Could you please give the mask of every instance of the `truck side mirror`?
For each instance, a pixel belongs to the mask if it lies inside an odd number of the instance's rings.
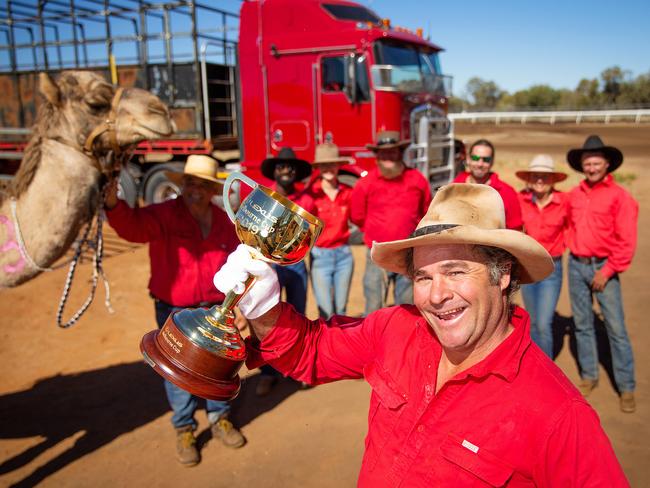
[[[358,99],[358,92],[356,72],[356,59],[357,57],[355,53],[351,53],[345,56],[345,81],[344,92],[347,98],[350,103],[356,103]]]

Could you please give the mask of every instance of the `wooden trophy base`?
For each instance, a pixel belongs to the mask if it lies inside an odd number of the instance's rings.
[[[198,397],[213,400],[229,400],[235,398],[240,390],[240,379],[238,373],[244,358],[237,359],[222,357],[209,350],[194,343],[173,323],[175,314],[171,314],[165,323],[162,329],[149,332],[142,338],[140,349],[146,362],[160,375],[182,389]]]

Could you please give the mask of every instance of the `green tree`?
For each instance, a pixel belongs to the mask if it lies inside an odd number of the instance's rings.
[[[560,92],[547,85],[535,85],[527,89],[518,91],[513,94],[513,100],[516,107],[520,109],[531,108],[535,108],[539,109],[546,108],[555,108],[559,103],[561,97]]]
[[[599,88],[599,81],[596,79],[581,79],[575,91],[575,104],[576,108],[594,108],[601,104],[602,97]]]
[[[622,106],[650,106],[650,72],[638,76],[636,79],[622,85],[621,92],[617,100],[618,104]]]
[[[609,105],[615,105],[622,91],[622,88],[629,76],[629,72],[623,70],[618,66],[614,66],[604,70],[601,74],[601,78],[603,81],[603,88],[602,92],[605,103]]]
[[[487,81],[477,77],[473,77],[467,82],[466,89],[469,99],[469,100],[474,108],[487,109],[492,109],[496,107],[500,99],[504,93],[494,81]]]

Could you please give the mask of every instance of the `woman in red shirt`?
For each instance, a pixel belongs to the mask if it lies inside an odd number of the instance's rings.
[[[532,159],[527,170],[516,172],[517,177],[526,182],[526,188],[518,194],[522,212],[524,231],[539,242],[553,257],[555,268],[553,273],[542,281],[521,287],[525,307],[531,318],[531,338],[551,359],[554,355],[552,323],[562,284],[562,255],[566,247],[564,235],[568,220],[568,207],[565,193],[555,190],[553,185],[567,178],[565,173],[555,171],[553,159],[549,155],[539,154]]]
[[[352,163],[352,159],[339,156],[338,147],[331,143],[317,145],[313,164],[319,171],[319,175],[312,185],[309,192],[313,199],[318,217],[323,221],[324,227],[322,233],[311,251],[311,263],[310,270],[313,288],[321,317],[328,318],[334,314],[345,315],[354,263],[348,240],[350,235],[349,227],[351,188],[337,180],[340,165]]]

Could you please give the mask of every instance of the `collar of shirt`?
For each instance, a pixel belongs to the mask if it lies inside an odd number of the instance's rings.
[[[483,360],[458,374],[449,381],[453,382],[463,381],[469,377],[482,378],[492,374],[500,377],[509,382],[513,381],[518,373],[523,355],[531,343],[529,330],[530,326],[529,314],[522,308],[518,306],[513,306],[510,320],[513,330],[504,341],[500,344]],[[441,347],[434,333],[424,318],[419,318],[417,323],[422,329],[427,328],[439,348]],[[440,354],[437,350],[436,355],[439,360]]]
[[[535,194],[531,191],[526,189],[521,191],[522,199],[527,202],[533,204],[537,202],[533,198]],[[561,204],[558,196],[558,192],[556,190],[552,190],[551,197],[547,205],[557,205]]]
[[[614,185],[614,180],[612,174],[607,174],[603,179],[592,186],[588,184],[586,179],[583,179],[580,183],[580,187],[583,191],[588,192],[595,190],[599,188],[608,188]]]
[[[503,184],[502,183],[498,176],[498,174],[494,172],[490,172],[487,179],[485,184],[492,187],[496,189]],[[470,179],[471,173],[467,171],[459,174],[454,181],[461,183],[466,183]]]

